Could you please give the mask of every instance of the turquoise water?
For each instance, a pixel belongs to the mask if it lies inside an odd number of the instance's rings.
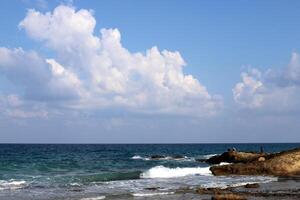
[[[220,187],[236,184],[240,184],[248,182],[259,182],[274,181],[273,177],[215,177],[210,174],[207,164],[195,161],[199,158],[207,158],[212,155],[221,153],[232,147],[245,151],[259,151],[262,145],[267,152],[276,152],[287,149],[295,148],[300,146],[300,144],[152,144],[97,144],[83,145],[76,144],[72,145],[44,144],[37,145],[29,144],[24,145],[20,144],[0,144],[0,199],[80,199],[88,197],[109,197],[115,195],[141,195],[153,192],[146,189],[148,187],[159,187],[161,191],[169,192],[180,187],[191,187],[200,185],[208,187]],[[151,159],[151,155],[162,155],[166,157],[158,160]]]

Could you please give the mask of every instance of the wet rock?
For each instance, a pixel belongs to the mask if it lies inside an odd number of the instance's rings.
[[[176,160],[177,159],[183,159],[185,157],[181,155],[174,155],[176,156],[171,157]]]
[[[200,187],[196,189],[195,192],[199,194],[220,194],[226,192],[227,192],[228,189],[226,188],[227,189],[215,188],[204,188]]]
[[[143,189],[147,190],[154,191],[161,189],[160,188],[160,187],[148,187]]]
[[[217,194],[215,195],[210,199],[215,200],[246,200],[246,198],[244,196],[235,194]]]
[[[160,159],[164,159],[166,157],[162,155],[153,155],[152,154],[151,159],[157,160]]]
[[[252,183],[254,184],[247,184],[243,187],[248,188],[258,188],[261,186],[257,183]]]

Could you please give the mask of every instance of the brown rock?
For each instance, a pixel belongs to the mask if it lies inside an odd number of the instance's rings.
[[[266,160],[265,157],[259,157],[258,160],[260,162],[262,162]]]
[[[235,194],[219,194],[215,195],[210,199],[215,200],[245,200],[247,199],[243,196]]]
[[[247,184],[243,187],[248,188],[258,188],[261,186],[259,184],[255,183],[251,184]]]
[[[226,192],[226,191],[220,188],[203,188],[199,187],[201,188],[196,189],[196,193],[201,194],[219,194],[225,192]]]
[[[300,175],[300,149],[291,150],[265,156],[265,161],[263,162],[258,161],[258,160],[246,163],[239,163],[227,165],[218,166],[214,166],[210,168],[210,169],[214,175],[230,175],[234,174],[239,175],[268,175],[283,176],[287,176]]]
[[[206,160],[207,163],[212,164],[220,164],[221,162],[236,163],[244,163],[251,162],[260,158],[261,157],[267,155],[263,153],[244,152],[234,151],[228,151],[226,152],[222,153],[224,154],[214,156]]]

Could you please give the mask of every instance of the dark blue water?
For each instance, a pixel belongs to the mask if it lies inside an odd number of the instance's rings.
[[[232,147],[236,148],[243,151],[259,151],[262,145],[266,152],[276,152],[288,149],[299,147],[300,144],[146,144],[91,144],[87,145],[71,144],[64,145],[58,144],[0,144],[0,199],[10,199],[17,198],[19,194],[25,199],[44,199],[72,197],[87,196],[94,194],[106,196],[119,192],[123,194],[127,193],[142,192],[143,188],[155,185],[161,185],[162,187],[171,186],[175,188],[180,186],[179,177],[183,185],[215,184],[219,182],[221,184],[236,183],[236,178],[231,180],[217,179],[208,174],[208,165],[195,160],[201,158],[209,157],[209,155],[221,153]],[[149,158],[153,155],[162,155],[167,158],[155,160]],[[183,156],[179,159],[174,159],[175,156]],[[245,181],[246,179],[238,181]]]

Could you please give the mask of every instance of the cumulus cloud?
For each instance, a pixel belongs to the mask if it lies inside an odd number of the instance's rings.
[[[272,70],[270,69],[263,73],[256,69],[249,69],[248,72],[244,72],[241,74],[242,80],[241,82],[237,83],[233,89],[233,95],[235,102],[242,106],[243,108],[247,108],[259,110],[263,110],[273,112],[299,112],[300,110],[300,61],[299,54],[294,52],[292,55],[291,60],[287,67],[280,70]]]
[[[54,52],[54,58],[46,58],[33,51],[25,51],[20,48],[14,49],[0,48],[0,71],[13,83],[21,86],[24,90],[24,99],[40,102],[44,102],[48,105],[58,105],[76,109],[98,109],[110,107],[121,107],[133,112],[152,113],[168,113],[196,115],[203,116],[216,113],[222,105],[222,101],[219,96],[209,94],[205,86],[192,76],[184,74],[183,69],[186,64],[179,52],[161,51],[155,46],[145,52],[132,53],[121,45],[121,32],[117,29],[101,29],[99,33],[94,33],[96,22],[92,11],[83,9],[77,10],[70,6],[60,5],[52,12],[42,13],[35,10],[29,10],[26,16],[19,24],[19,28],[25,30],[29,37],[41,43]]]

